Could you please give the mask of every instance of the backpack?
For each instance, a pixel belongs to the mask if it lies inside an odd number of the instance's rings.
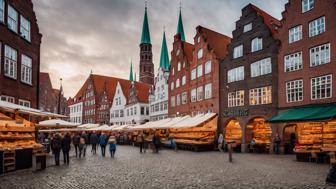
[[[55,139],[53,139],[52,142],[52,147],[55,149],[60,149],[61,148],[61,144],[59,140]]]

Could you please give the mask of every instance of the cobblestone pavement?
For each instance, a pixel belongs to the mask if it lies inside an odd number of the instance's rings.
[[[34,172],[27,170],[11,173],[0,178],[0,188],[8,189],[13,188],[114,188],[227,188],[254,188],[258,189],[265,188],[309,188],[313,189],[322,188],[333,188],[324,183],[329,166],[312,163],[302,163],[294,161],[294,156],[258,154],[251,154],[237,153],[233,154],[234,162],[229,164],[227,154],[218,152],[202,152],[198,153],[185,151],[180,151],[176,152],[169,150],[163,150],[158,154],[154,154],[150,152],[145,154],[139,154],[138,148],[129,146],[118,146],[116,156],[113,160],[108,156],[104,158],[97,154],[94,156],[90,154],[86,158],[78,159],[71,157],[70,166],[62,165],[60,167],[50,166],[45,171]]]

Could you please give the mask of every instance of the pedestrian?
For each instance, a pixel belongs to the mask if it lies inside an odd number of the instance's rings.
[[[90,142],[92,146],[91,151],[92,154],[96,154],[96,145],[98,142],[98,137],[96,133],[94,132],[93,132],[90,137]]]
[[[71,148],[71,137],[69,133],[66,133],[62,140],[61,146],[62,144],[62,150],[63,154],[64,164],[69,164],[69,152]]]
[[[274,143],[275,147],[274,145],[275,153],[278,154],[280,153],[280,146],[281,140],[278,133],[276,133],[276,135],[274,139]]]
[[[107,142],[108,142],[108,138],[106,134],[104,133],[102,133],[99,138],[99,142],[101,149],[102,156],[105,157],[105,153]]]
[[[111,136],[108,141],[109,145],[109,149],[111,157],[111,158],[115,158],[114,157],[116,150],[116,138],[113,136]]]
[[[86,152],[83,153],[83,149],[84,151],[85,145],[85,137],[84,139],[83,135],[80,136],[79,151],[79,159],[80,157],[81,159],[82,153],[84,157],[85,157],[84,153]]]
[[[72,142],[75,148],[75,152],[77,158],[78,156],[78,150],[80,139],[80,137],[78,133],[75,133],[72,138]]]
[[[54,155],[55,161],[56,166],[59,166],[60,152],[60,151],[62,147],[62,143],[60,135],[58,133],[54,135],[51,140],[51,148]]]
[[[223,146],[224,138],[222,133],[220,133],[218,139],[218,148],[220,152],[223,152]]]
[[[155,132],[155,133],[152,140],[154,148],[154,152],[156,153],[160,153],[159,152],[160,143],[161,143],[159,135]]]
[[[176,153],[177,149],[177,146],[176,141],[174,137],[175,136],[171,136],[171,141],[170,139],[171,147]]]
[[[83,150],[83,157],[85,157],[86,153],[87,145],[89,144],[89,140],[88,136],[85,131],[83,131],[81,137],[81,139],[82,137],[84,141]]]
[[[145,141],[143,133],[141,132],[139,136],[137,137],[138,139],[137,138],[139,145],[140,149],[140,153],[144,152],[143,151],[144,145],[144,139]]]

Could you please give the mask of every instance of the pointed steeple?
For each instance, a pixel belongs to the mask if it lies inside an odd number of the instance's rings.
[[[134,76],[134,80],[136,83],[137,79],[137,76],[135,71]]]
[[[147,12],[147,4],[146,2],[145,8],[145,12],[144,16],[143,25],[141,39],[141,44],[151,44],[150,34],[148,21]]]
[[[177,30],[177,34],[180,34],[181,40],[182,41],[184,42],[185,41],[185,37],[183,24],[181,10],[181,4],[180,7],[179,16]]]
[[[130,68],[129,79],[131,81],[133,81],[133,74],[132,61],[131,62]]]
[[[164,69],[165,70],[169,70],[170,65],[169,61],[168,50],[166,41],[165,32],[163,32],[163,38],[161,50],[160,63],[160,68]]]

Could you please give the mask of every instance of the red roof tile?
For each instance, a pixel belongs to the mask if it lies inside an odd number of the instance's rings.
[[[197,30],[200,30],[205,35],[203,35],[211,48],[213,49],[218,58],[223,59],[224,59],[227,53],[227,47],[229,43],[230,45],[231,39],[231,38],[225,35],[209,29],[198,25]]]

